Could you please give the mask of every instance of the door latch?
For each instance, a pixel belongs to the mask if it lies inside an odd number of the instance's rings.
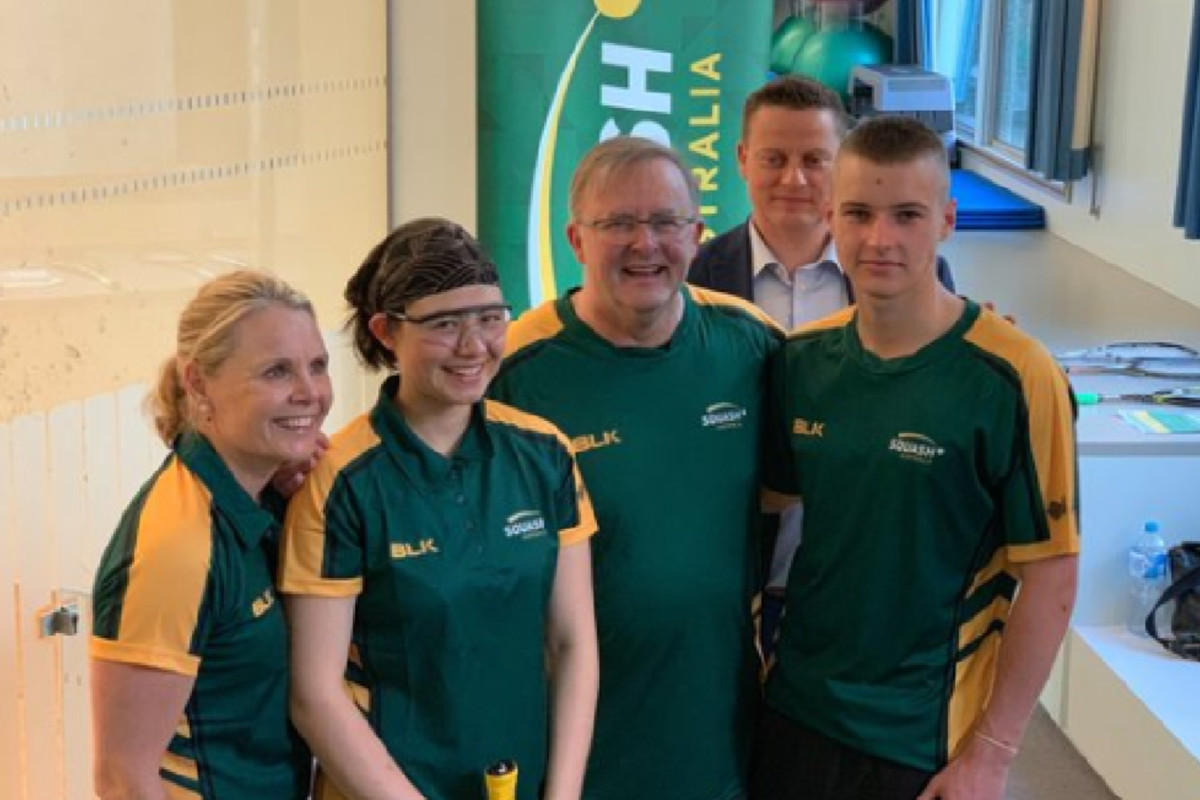
[[[38,618],[42,638],[56,635],[73,636],[78,633],[80,614],[78,600],[72,600],[41,613]]]

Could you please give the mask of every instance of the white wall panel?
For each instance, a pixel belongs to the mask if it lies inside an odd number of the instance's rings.
[[[57,544],[59,587],[57,603],[75,603],[81,613],[77,635],[61,638],[57,645],[61,655],[61,682],[60,687],[64,726],[62,735],[63,753],[73,768],[65,770],[66,796],[69,800],[84,800],[90,796],[92,754],[89,712],[87,641],[90,634],[90,589],[95,567],[87,524],[84,430],[84,409],[81,403],[71,403],[55,409],[49,416],[50,457],[49,480],[51,502],[49,515],[54,540]]]
[[[83,506],[87,509],[80,550],[86,550],[90,570],[85,586],[90,594],[96,568],[119,519],[123,506],[118,488],[118,462],[117,397],[111,393],[88,398],[83,405],[83,444],[82,448],[84,485]],[[76,753],[68,772],[69,791],[68,800],[76,800],[75,790],[79,784],[91,788],[93,755],[90,749],[86,754]],[[90,636],[92,618],[90,596],[83,622]],[[90,742],[90,719],[86,733],[79,731],[66,734],[69,741],[72,736],[86,737]],[[85,671],[83,677],[84,691],[90,690],[89,673]],[[91,793],[82,796],[90,799]]]
[[[0,798],[23,798],[22,781],[23,752],[20,731],[20,715],[16,712],[20,690],[18,678],[20,671],[16,604],[16,534],[14,524],[15,503],[12,488],[12,462],[10,452],[10,426],[0,423],[0,705],[4,710],[0,715]]]
[[[83,404],[71,403],[54,409],[49,416],[49,475],[51,503],[48,511],[57,544],[61,588],[77,591],[85,589],[89,585],[94,566],[91,549],[87,545],[85,496],[86,492],[86,480],[84,466]]]
[[[64,792],[64,775],[62,751],[63,721],[60,686],[61,674],[58,637],[42,638],[37,629],[37,617],[53,604],[58,586],[56,543],[48,518],[49,492],[47,418],[42,413],[16,417],[11,426],[11,452],[13,460],[13,492],[18,501],[15,508],[15,528],[17,547],[18,612],[17,629],[23,686],[23,700],[18,706],[26,747],[26,775],[27,797],[34,800],[62,797]]]
[[[151,423],[143,411],[143,403],[147,390],[146,385],[138,384],[121,389],[117,394],[117,433],[118,493],[122,507],[129,502],[156,466],[151,456],[148,441]]]
[[[115,528],[123,507],[118,491],[117,470],[117,425],[116,396],[109,394],[88,398],[84,404],[84,439],[85,503],[87,510],[87,537],[93,571]]]

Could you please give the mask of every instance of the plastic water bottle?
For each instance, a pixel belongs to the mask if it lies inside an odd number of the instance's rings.
[[[1128,552],[1128,566],[1130,601],[1130,615],[1128,626],[1132,633],[1146,637],[1145,621],[1152,608],[1168,585],[1168,551],[1160,532],[1159,523],[1149,519],[1144,525]],[[1156,617],[1156,623],[1160,637],[1170,634],[1168,609],[1164,606]]]

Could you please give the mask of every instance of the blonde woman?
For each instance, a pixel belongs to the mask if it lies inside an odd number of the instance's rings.
[[[91,644],[96,790],[100,798],[202,798],[208,800],[299,800],[308,796],[311,757],[288,721],[287,628],[273,589],[281,500],[267,487],[273,474],[286,464],[309,459],[318,447],[321,426],[332,400],[326,353],[309,301],[282,282],[267,274],[243,271],[220,277],[203,286],[181,315],[176,353],[167,360],[150,403],[158,432],[172,451],[128,507],[103,557],[95,582],[93,638]]]

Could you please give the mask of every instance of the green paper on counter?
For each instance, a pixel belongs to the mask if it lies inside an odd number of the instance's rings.
[[[1159,434],[1200,433],[1200,414],[1152,410],[1122,410],[1118,413],[1122,419],[1144,433]]]

